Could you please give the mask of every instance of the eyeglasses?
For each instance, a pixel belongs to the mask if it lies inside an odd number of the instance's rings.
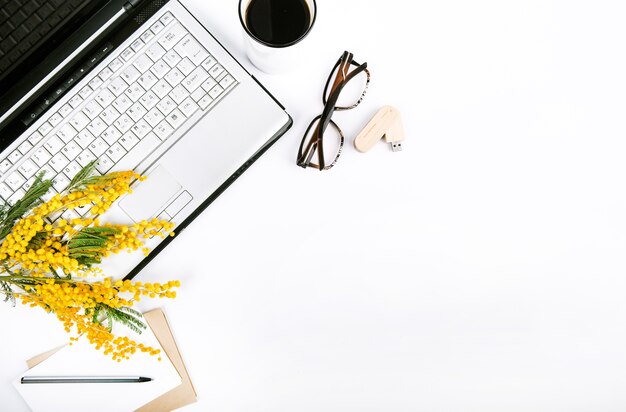
[[[367,67],[367,63],[359,64],[352,60],[353,54],[345,51],[332,69],[325,86],[322,101],[324,108],[322,113],[314,118],[306,130],[300,145],[296,164],[304,168],[311,167],[321,170],[328,170],[334,166],[341,154],[344,141],[344,135],[340,128],[331,118],[335,111],[354,109],[362,101],[370,81],[370,73]],[[317,163],[311,161],[317,152]],[[325,159],[333,159],[331,163],[327,164]],[[339,97],[343,90],[343,95]]]

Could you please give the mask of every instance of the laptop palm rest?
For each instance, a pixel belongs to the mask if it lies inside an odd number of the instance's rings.
[[[154,217],[160,211],[169,203],[182,188],[181,184],[169,173],[165,167],[159,165],[147,175],[147,180],[135,184],[133,188],[133,193],[124,197],[119,204],[121,208],[133,221],[137,222]]]

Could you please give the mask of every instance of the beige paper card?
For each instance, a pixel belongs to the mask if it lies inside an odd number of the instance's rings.
[[[165,352],[175,367],[181,378],[182,384],[160,396],[147,404],[136,410],[136,412],[168,412],[197,401],[197,395],[193,386],[178,349],[162,309],[155,309],[143,315]],[[41,354],[30,359],[26,362],[28,367],[31,368],[43,361],[63,347],[63,346]]]

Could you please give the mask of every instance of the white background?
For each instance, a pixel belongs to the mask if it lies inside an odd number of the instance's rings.
[[[292,129],[144,271],[140,281],[178,279],[184,283],[176,301],[140,302],[143,310],[163,305],[200,398],[187,411],[625,411],[626,407],[626,194],[623,183],[626,176],[626,61],[624,51],[626,5],[620,1],[530,0],[383,2],[318,0],[319,12],[313,35],[316,50],[293,73],[270,76],[258,72],[246,61],[235,1],[184,0],[194,14],[276,95],[296,121]],[[356,61],[367,61],[372,73],[371,87],[361,107],[334,115],[348,137],[345,151],[333,171],[300,170],[294,163],[300,137],[310,119],[321,111],[320,93],[328,72],[344,49],[354,52]],[[8,382],[23,371],[25,359],[67,341],[61,325],[43,311],[1,305],[0,408],[3,412],[28,409]],[[391,103],[402,111],[407,137],[402,153],[394,153],[382,142],[367,154],[356,153],[351,140],[380,106]]]

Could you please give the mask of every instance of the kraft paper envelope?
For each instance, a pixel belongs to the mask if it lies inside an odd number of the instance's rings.
[[[136,412],[163,412],[170,411],[197,401],[197,395],[191,381],[180,354],[166,318],[161,309],[156,309],[143,314],[146,321],[154,333],[165,352],[175,367],[181,378],[182,384],[167,392],[136,410]],[[28,368],[32,368],[58,351],[62,346],[39,355],[27,361]]]

